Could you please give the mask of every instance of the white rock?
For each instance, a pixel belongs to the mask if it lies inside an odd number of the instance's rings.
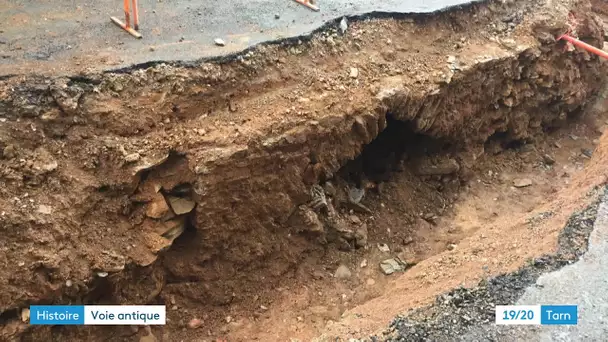
[[[342,34],[344,34],[348,28],[348,25],[346,17],[343,17],[340,23],[339,27]]]
[[[516,188],[520,188],[527,187],[532,185],[532,180],[530,179],[524,178],[522,179],[515,179],[513,183]]]
[[[43,214],[47,214],[47,215],[52,213],[52,207],[45,205],[39,205],[37,211],[39,213]]]
[[[58,165],[57,161],[54,161],[54,160],[50,162],[41,166],[40,169],[45,172],[50,172],[55,170],[58,166]]]
[[[167,199],[171,207],[176,215],[181,215],[186,214],[192,211],[195,206],[195,202],[187,199],[173,196],[168,196]]]
[[[128,163],[134,162],[139,160],[140,158],[140,157],[139,153],[133,153],[125,156],[125,161]]]
[[[350,278],[352,274],[348,267],[344,265],[340,265],[337,269],[334,275],[335,278],[342,279]]]
[[[199,319],[195,318],[189,321],[188,326],[190,329],[196,329],[203,325],[203,322]]]
[[[383,273],[387,275],[389,275],[395,272],[401,271],[405,269],[404,268],[403,265],[396,260],[394,259],[388,259],[381,262],[380,267]]]
[[[348,192],[349,200],[354,203],[359,203],[363,198],[365,194],[365,189],[359,189],[355,187],[350,188],[349,186]]]
[[[28,322],[30,318],[30,310],[28,308],[24,308],[21,312],[21,318],[24,323]]]
[[[390,251],[390,249],[388,245],[386,244],[378,244],[378,248],[381,252],[385,253],[389,253]]]
[[[219,46],[225,46],[225,42],[224,40],[220,38],[216,38],[214,41],[215,44]]]

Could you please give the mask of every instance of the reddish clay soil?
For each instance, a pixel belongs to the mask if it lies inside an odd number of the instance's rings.
[[[52,333],[56,340],[209,341],[220,337],[232,341],[271,341],[359,337],[381,330],[395,314],[430,301],[438,294],[460,284],[473,284],[483,277],[509,271],[555,247],[557,234],[572,211],[586,204],[588,190],[606,181],[608,139],[598,140],[608,123],[605,103],[596,99],[603,89],[606,64],[598,58],[555,41],[571,10],[577,20],[572,26],[579,38],[599,47],[603,42],[602,23],[585,1],[510,1],[475,5],[431,16],[395,19],[374,19],[351,23],[345,36],[328,29],[299,44],[262,46],[233,60],[187,68],[162,64],[143,70],[49,79],[28,74],[0,81],[0,225],[4,237],[0,244],[0,339],[42,340]],[[163,327],[31,327],[22,318],[23,308],[38,303],[167,304],[168,324]],[[408,265],[404,273],[383,274],[378,264],[389,258],[398,258]]]

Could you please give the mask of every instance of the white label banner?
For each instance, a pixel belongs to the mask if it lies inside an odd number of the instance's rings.
[[[495,314],[496,324],[501,325],[541,325],[541,310],[540,305],[518,305],[500,306],[496,306]]]
[[[166,307],[163,305],[96,305],[90,306],[84,305],[84,325],[166,325]]]

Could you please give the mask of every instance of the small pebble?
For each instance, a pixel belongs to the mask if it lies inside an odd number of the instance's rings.
[[[521,179],[515,179],[513,182],[513,183],[516,188],[520,188],[527,187],[532,185],[532,180],[525,178]]]
[[[390,251],[390,249],[388,245],[386,244],[378,244],[378,248],[381,252],[385,253],[389,253]]]
[[[199,319],[195,318],[189,321],[188,326],[190,329],[195,329],[201,327],[203,322]]]
[[[350,278],[352,274],[348,267],[344,265],[340,265],[337,269],[335,273],[334,272],[334,277],[340,279],[345,279]]]
[[[8,145],[4,148],[3,152],[3,156],[8,159],[10,159],[16,157],[17,153],[16,154],[16,149],[14,145]]]
[[[543,157],[543,162],[548,165],[552,165],[555,164],[556,161],[555,160],[552,156],[548,154],[544,154]]]
[[[140,157],[139,153],[133,153],[125,156],[125,160],[127,163],[131,163],[139,160],[140,158]]]
[[[593,153],[593,151],[592,150],[583,148],[582,150],[581,148],[581,153],[585,156],[589,158],[591,158]]]

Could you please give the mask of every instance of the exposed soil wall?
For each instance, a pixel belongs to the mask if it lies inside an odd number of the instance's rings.
[[[33,303],[169,303],[176,295],[210,312],[210,320],[224,318],[212,308],[237,304],[244,306],[255,296],[267,296],[282,275],[295,271],[303,258],[333,250],[364,247],[366,235],[345,221],[343,210],[368,211],[348,194],[355,184],[346,179],[343,167],[386,129],[391,120],[408,125],[386,144],[424,144],[429,140],[449,147],[433,153],[386,156],[418,172],[418,179],[440,181],[446,176],[463,181],[490,137],[499,137],[501,142],[524,141],[545,129],[557,126],[586,107],[599,91],[607,67],[596,57],[581,51],[565,51],[566,46],[554,40],[571,8],[576,11],[579,38],[599,47],[604,35],[598,21],[589,15],[589,3],[560,2],[549,15],[543,1],[477,4],[464,9],[413,20],[381,19],[351,23],[347,36],[325,31],[296,46],[266,46],[226,64],[204,64],[193,69],[163,65],[124,74],[85,75],[68,79],[8,79],[0,88],[3,122],[0,130],[1,224],[3,234],[0,281],[0,312],[5,312],[1,336],[8,338],[29,328],[17,320],[18,309]],[[356,170],[369,191],[382,183],[363,170]],[[432,196],[413,206],[410,216],[431,204]]]

